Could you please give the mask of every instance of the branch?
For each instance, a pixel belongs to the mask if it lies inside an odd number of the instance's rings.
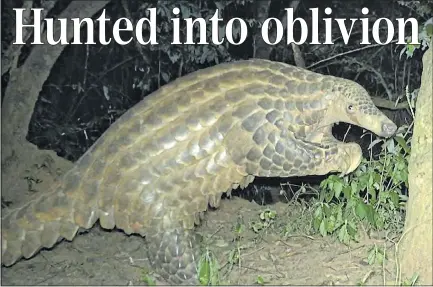
[[[396,104],[395,102],[385,99],[378,97],[372,96],[371,98],[373,102],[377,107],[392,110],[397,110],[409,108],[409,104],[406,102],[404,102]]]
[[[305,68],[306,64],[301,51],[300,50],[299,46],[292,42],[291,45],[294,55],[294,59],[296,66],[303,68]],[[293,0],[291,3],[289,8],[293,8],[293,11],[294,13],[297,9],[300,3],[300,0]],[[282,20],[283,23],[287,23],[287,14],[284,14],[283,21]],[[283,31],[285,31],[287,27],[286,24],[283,24]]]
[[[300,52],[299,46],[293,43],[291,43],[291,47],[293,51],[294,55],[294,59],[296,66],[303,68],[305,68],[306,64],[301,51]],[[292,0],[288,8],[293,8],[293,13],[295,13],[301,1],[302,0]],[[281,20],[283,28],[283,32],[285,32],[287,28],[287,13],[285,13]],[[276,31],[275,29],[272,33],[272,38],[275,39],[276,37]]]
[[[149,57],[146,56],[143,45],[142,45],[138,42],[135,40],[133,40],[136,48],[139,52],[141,54],[142,58],[145,63],[150,63],[150,61]],[[134,21],[128,7],[128,1],[124,0],[122,0],[121,3],[124,10],[128,19],[129,19],[132,21]]]
[[[366,46],[352,50],[341,53],[330,57],[319,61],[308,66],[307,69],[310,69],[320,64],[345,55],[361,51],[367,49],[373,48],[379,46],[384,46],[381,44],[371,44],[373,45]],[[389,44],[397,42],[399,40],[394,40],[389,43]]]
[[[299,46],[293,43],[291,43],[291,45],[294,55],[294,59],[296,66],[303,68],[305,68],[306,64],[301,51],[300,52]]]
[[[9,47],[7,49],[2,58],[2,62],[1,67],[2,71],[1,74],[2,76],[9,71],[11,67],[16,67],[21,50],[24,45],[14,44],[10,43]],[[42,3],[41,22],[43,28],[45,16],[49,13],[56,3],[56,1],[43,1]],[[24,1],[21,8],[24,8],[23,15],[24,22],[28,24],[32,18],[30,14],[30,10],[33,6],[33,1]],[[22,32],[23,38],[23,42],[27,42],[30,37],[33,33],[33,29],[28,27],[24,27]],[[16,28],[14,23],[12,33],[13,38],[15,38],[15,34]]]
[[[379,79],[380,82],[384,88],[390,101],[395,98],[391,90],[389,89],[387,84],[381,73],[378,71],[373,67],[367,64],[363,63],[359,61],[354,58],[353,58],[349,60],[345,60],[344,62],[357,64],[362,67],[362,69],[373,72]]]
[[[23,45],[15,45],[11,43],[7,49],[2,57],[2,66],[1,64],[2,72],[2,76],[10,70],[11,66],[16,66],[17,61]],[[21,8],[24,8],[23,17],[24,22],[29,22],[28,19],[30,19],[30,9],[33,5],[33,1],[24,1],[24,2]],[[31,34],[30,29],[26,27],[22,32],[23,38],[23,42],[27,41]],[[14,39],[16,37],[15,33],[16,29],[14,24],[14,28],[11,33]]]

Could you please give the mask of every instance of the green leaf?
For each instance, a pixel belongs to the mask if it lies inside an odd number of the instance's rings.
[[[376,262],[381,265],[383,262],[384,258],[383,254],[379,251],[378,251],[376,255]]]
[[[252,222],[251,225],[251,227],[255,233],[258,233],[262,228],[262,224],[257,222]]]
[[[320,234],[324,237],[326,237],[327,233],[326,228],[326,219],[323,219],[320,224],[320,229],[319,227]]]
[[[402,56],[407,50],[406,46],[405,45],[401,50],[400,53],[399,58],[400,60]]]
[[[190,8],[189,7],[184,5],[180,5],[180,9],[182,14],[182,18],[187,19],[185,18],[190,18],[191,14]]]
[[[164,81],[167,82],[170,80],[169,75],[167,73],[163,72],[162,71],[161,75]]]
[[[390,192],[389,195],[391,201],[394,205],[396,207],[400,206],[399,205],[399,194],[395,192]]]
[[[357,194],[359,190],[358,189],[358,185],[356,181],[352,181],[351,183],[352,195],[353,195]]]
[[[331,214],[331,210],[328,204],[324,204],[322,207],[322,208],[324,215],[325,218],[330,216]]]
[[[257,278],[257,284],[262,285],[264,285],[264,281],[263,277],[259,275]]]
[[[369,172],[368,185],[369,186],[373,186],[374,180],[374,176],[375,172],[374,171],[370,173]]]
[[[359,201],[356,206],[355,208],[355,212],[357,216],[361,219],[362,219],[366,218],[367,214],[367,205],[364,203],[360,201]]]
[[[368,147],[368,151],[369,150],[374,147],[374,146],[380,142],[384,141],[381,139],[377,139],[373,141],[372,141]]]
[[[329,190],[333,190],[334,181],[332,180],[331,179],[328,183],[328,188]]]
[[[327,187],[328,181],[329,181],[329,177],[321,181],[320,185],[320,189],[321,187],[322,189]]]
[[[210,278],[210,276],[211,270],[209,261],[204,259],[205,260],[201,260],[200,264],[199,275],[199,279],[201,284],[204,285],[208,285]]]
[[[409,146],[407,144],[403,137],[397,136],[394,137],[394,138],[397,142],[404,150],[407,154],[410,154],[410,150],[411,150]]]
[[[156,284],[155,280],[147,274],[143,274],[142,281],[148,285],[149,286],[155,286]]]
[[[348,221],[347,227],[347,231],[349,235],[349,236],[354,238],[356,236],[357,230],[355,223],[351,221]]]
[[[319,197],[319,201],[322,202],[324,201],[327,191],[326,189],[321,189],[320,192]]]
[[[334,184],[334,196],[337,198],[339,198],[343,188],[343,183],[339,181]]]
[[[317,218],[315,217],[313,221],[313,226],[315,230],[319,230],[321,222],[322,222],[322,219],[321,218]]]
[[[334,196],[334,192],[333,190],[329,190],[329,191],[325,193],[325,198],[324,198],[326,203],[328,203],[332,200]]]
[[[225,3],[229,1],[217,1],[216,0],[215,5],[217,8],[217,9],[221,11],[221,10],[225,10],[224,9],[227,4],[228,3]]]
[[[337,222],[339,226],[343,221],[343,207],[342,205],[340,206],[339,207],[337,211]]]
[[[391,139],[389,140],[387,140],[386,145],[387,150],[389,153],[393,153],[394,155],[395,151],[395,145],[393,140]]]
[[[366,218],[371,225],[375,226],[375,211],[372,205],[366,204],[365,207],[366,214]]]
[[[379,214],[375,211],[375,217],[374,215],[375,219],[375,225],[378,230],[379,230],[383,229],[385,224],[383,218],[381,218]]]
[[[367,261],[369,265],[373,265],[375,261],[376,255],[376,248],[372,248],[369,253],[367,259]]]
[[[327,233],[332,233],[334,231],[335,225],[336,220],[334,215],[331,215],[328,220],[327,223]]]
[[[433,34],[433,24],[430,23],[425,25],[425,29],[427,33],[427,35],[432,36]]]
[[[350,240],[350,238],[346,228],[347,225],[346,224],[341,227],[339,232],[338,234],[338,238],[340,241],[341,242],[345,244],[348,244]]]
[[[323,215],[322,212],[322,206],[319,205],[316,209],[314,213],[314,217],[316,218],[320,218],[321,219]]]
[[[274,210],[268,210],[268,218],[271,219],[275,219],[277,215],[277,212]]]
[[[344,186],[343,191],[344,196],[346,200],[349,200],[351,197],[351,187],[349,186]]]
[[[360,187],[361,190],[365,189],[367,186],[371,186],[370,180],[371,176],[371,172],[369,171],[370,172],[365,172],[361,174],[358,178],[359,183]]]

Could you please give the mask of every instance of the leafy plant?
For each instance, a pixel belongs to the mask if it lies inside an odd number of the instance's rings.
[[[262,276],[258,275],[257,277],[256,284],[260,285],[264,285],[265,283],[265,281]]]
[[[418,282],[419,278],[419,275],[418,274],[414,274],[411,278],[408,278],[402,281],[400,285],[403,286],[416,286]]]
[[[148,286],[155,286],[156,284],[155,280],[154,279],[151,275],[151,274],[148,270],[144,269],[143,271],[142,269],[141,280],[142,282]]]
[[[315,211],[313,217],[313,228],[323,236],[335,234],[341,242],[347,244],[352,240],[357,240],[358,229],[360,224],[364,224],[367,229],[385,230],[401,228],[403,223],[404,203],[407,199],[406,188],[408,184],[408,159],[410,152],[410,138],[408,138],[409,128],[405,126],[400,128],[395,137],[385,140],[379,139],[371,143],[370,148],[377,144],[382,143],[382,149],[377,159],[370,158],[370,160],[364,159],[356,170],[352,173],[343,177],[331,175],[321,182],[319,196],[314,205]]]
[[[250,222],[250,227],[257,233],[261,230],[263,230],[267,228],[272,225],[276,216],[277,215],[275,211],[268,209],[264,210],[266,211],[261,212],[259,216],[260,220],[261,221],[254,221]]]
[[[407,44],[404,46],[400,52],[400,59],[404,53],[405,55],[406,53],[406,58],[408,59],[412,57],[415,50],[421,48],[422,51],[426,50],[429,46],[431,39],[433,35],[433,17],[432,17],[425,22],[421,29],[418,36],[420,41],[420,44],[410,44],[411,37],[407,37],[406,40]]]
[[[218,262],[214,255],[208,250],[206,250],[206,251],[201,258],[200,258],[198,271],[199,275],[199,280],[201,285],[206,286],[210,285],[214,286],[219,284],[219,267]]]
[[[367,263],[370,265],[372,265],[376,263],[378,264],[382,264],[385,259],[387,259],[385,253],[385,251],[381,248],[379,248],[375,243],[372,248],[369,250],[368,254]]]

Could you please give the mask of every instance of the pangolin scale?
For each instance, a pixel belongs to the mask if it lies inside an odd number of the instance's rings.
[[[144,236],[149,248],[149,258],[155,269],[167,282],[177,284],[197,284],[197,263],[200,255],[199,246],[200,238],[193,230],[209,206],[218,207],[222,194],[240,186],[245,187],[256,177],[287,177],[326,174],[332,172],[350,173],[359,165],[362,155],[358,144],[338,142],[331,134],[332,124],[340,121],[357,125],[385,137],[392,136],[396,130],[395,124],[376,108],[365,89],[353,81],[319,74],[283,63],[254,59],[222,64],[186,75],[160,88],[129,110],[110,127],[50,191],[16,209],[8,210],[2,220],[2,265],[10,266],[22,257],[30,258],[42,248],[50,248],[61,239],[73,240],[79,229],[89,229],[98,221],[103,228],[112,229],[116,227],[128,234],[136,233]]]

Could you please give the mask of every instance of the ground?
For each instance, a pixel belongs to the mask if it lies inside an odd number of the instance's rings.
[[[302,215],[305,211],[300,204],[278,202],[274,204],[263,206],[239,197],[222,199],[221,208],[209,211],[198,231],[206,237],[218,259],[219,265],[220,284],[254,284],[260,279],[266,285],[355,285],[361,282],[371,285],[393,284],[396,272],[393,245],[382,240],[365,237],[358,243],[353,244],[350,248],[329,237],[303,235],[299,225],[306,224]],[[22,260],[10,268],[2,267],[2,285],[144,285],[146,276],[151,278],[155,275],[147,273],[149,269],[144,240],[138,236],[127,236],[120,231],[106,231],[96,226],[88,232],[78,235],[73,242],[63,241],[50,250],[44,250],[29,260]],[[260,222],[260,214],[267,208],[275,212],[276,216],[269,227],[255,232],[249,227],[252,222]],[[387,264],[376,263],[369,266],[367,262],[369,250],[375,246],[382,248],[386,246]],[[240,263],[231,261],[235,250],[240,250]],[[235,227],[239,223],[245,227],[240,233],[235,232]],[[240,240],[234,240],[239,234]]]

